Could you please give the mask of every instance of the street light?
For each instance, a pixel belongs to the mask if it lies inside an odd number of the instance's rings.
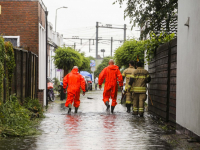
[[[63,8],[69,8],[64,6],[62,7],[56,9],[56,10],[55,23],[55,31],[56,33],[56,29],[57,17],[57,10]]]

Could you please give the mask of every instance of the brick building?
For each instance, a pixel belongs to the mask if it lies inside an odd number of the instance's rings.
[[[1,0],[0,3],[1,10],[0,13],[0,35],[2,35],[5,39],[6,40],[10,40],[13,44],[15,46],[23,48],[36,54],[39,58],[39,68],[38,72],[39,76],[38,85],[38,94],[37,94],[39,99],[43,105],[46,105],[46,92],[46,13],[47,9],[43,3],[42,0]]]

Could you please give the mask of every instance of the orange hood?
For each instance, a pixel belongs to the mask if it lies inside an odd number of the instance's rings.
[[[108,68],[112,70],[116,70],[120,68],[119,67],[115,65],[109,65]]]

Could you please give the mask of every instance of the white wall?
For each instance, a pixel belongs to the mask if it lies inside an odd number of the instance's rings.
[[[40,23],[39,26],[39,89],[44,91],[43,104],[45,107],[46,105],[46,31],[41,25]]]
[[[179,0],[178,13],[178,36],[177,69],[177,98],[176,119],[178,124],[188,129],[196,134],[200,136],[200,0]],[[190,19],[189,28],[183,25],[186,23],[188,16]]]

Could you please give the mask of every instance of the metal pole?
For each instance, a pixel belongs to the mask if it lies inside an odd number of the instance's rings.
[[[76,43],[74,43],[74,51],[76,47]]]
[[[56,9],[56,13],[55,20],[55,31],[56,33],[56,29],[57,17],[57,10],[59,9]]]
[[[112,53],[113,41],[113,37],[111,37],[111,56],[112,58]]]
[[[124,43],[126,40],[126,24],[124,24]]]
[[[96,60],[98,57],[98,22],[96,22]]]
[[[89,40],[89,53],[90,51],[90,38]]]

